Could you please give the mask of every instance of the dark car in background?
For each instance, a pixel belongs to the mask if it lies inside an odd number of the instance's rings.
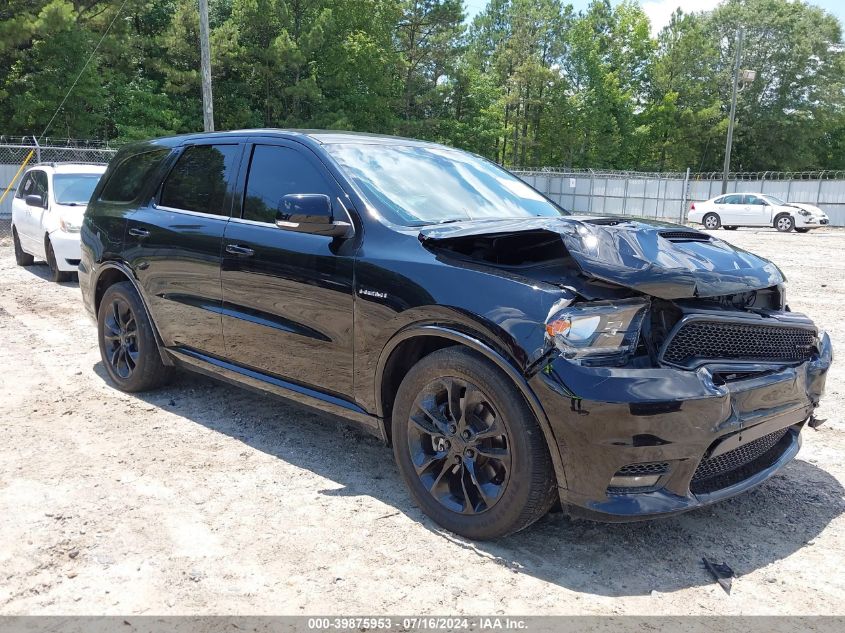
[[[352,421],[391,444],[399,470],[417,504],[440,525],[474,539],[496,538],[529,526],[559,501],[568,512],[602,520],[630,520],[674,514],[723,499],[753,487],[783,467],[798,451],[803,427],[812,424],[832,356],[829,337],[785,304],[784,277],[774,264],[702,232],[671,224],[627,218],[573,216],[506,171],[477,156],[431,143],[352,133],[249,130],[161,139],[123,147],[98,185],[83,221],[80,281],[85,306],[96,319],[103,364],[118,388],[132,392],[156,388],[179,366],[281,396]]]

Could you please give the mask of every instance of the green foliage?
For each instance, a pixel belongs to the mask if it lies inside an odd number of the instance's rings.
[[[651,37],[649,20],[635,0],[594,0],[578,14],[563,0],[490,0],[485,10],[466,25],[463,0],[209,0],[216,127],[220,130],[261,126],[351,129],[424,138],[459,146],[508,164],[659,170],[718,170],[722,165],[737,27],[746,29],[742,67],[756,69],[758,78],[739,93],[733,169],[785,170],[845,168],[845,52],[840,22],[819,8],[792,0],[726,0],[713,11],[687,14],[678,11],[656,37]],[[128,140],[200,130],[202,125],[197,0],[129,0],[51,125],[50,136]],[[40,135],[122,3],[108,0],[6,0],[0,11],[0,132],[11,135]]]

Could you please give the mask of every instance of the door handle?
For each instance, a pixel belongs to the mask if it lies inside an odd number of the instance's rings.
[[[225,248],[226,252],[230,254],[247,257],[252,256],[256,253],[253,249],[243,246],[235,244],[228,244]]]
[[[145,238],[150,236],[150,232],[148,230],[140,228],[133,228],[128,229],[128,234],[135,237],[141,238]]]

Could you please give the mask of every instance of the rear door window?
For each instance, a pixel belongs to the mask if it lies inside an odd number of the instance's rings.
[[[200,145],[188,147],[181,155],[165,181],[160,198],[160,205],[172,208],[229,217],[232,202],[226,203],[229,183],[233,181],[240,149],[238,144],[221,144],[219,145]]]
[[[128,203],[137,199],[153,172],[164,158],[170,153],[170,149],[162,148],[133,155],[125,159],[113,170],[100,195],[100,199],[106,202]]]
[[[742,204],[742,195],[729,195],[724,198],[722,204]]]
[[[247,181],[243,210],[243,219],[269,223],[274,223],[278,211],[282,208],[282,199],[285,195],[315,193],[333,196],[332,188],[316,165],[300,152],[286,146],[256,145],[253,150]]]

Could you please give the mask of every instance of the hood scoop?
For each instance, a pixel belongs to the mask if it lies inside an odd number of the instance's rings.
[[[461,243],[460,250],[471,259],[487,263],[504,263],[499,257],[519,251],[531,253],[534,265],[547,258],[571,258],[569,265],[585,278],[609,283],[662,299],[721,296],[776,286],[786,281],[780,270],[771,262],[704,233],[660,221],[629,218],[599,218],[580,216],[567,216],[556,218],[525,218],[478,222],[470,221],[423,229],[419,234],[420,241],[428,246],[454,250]],[[497,257],[476,257],[475,248],[482,252],[493,252]],[[510,238],[523,236],[515,242]]]
[[[694,231],[662,231],[658,234],[663,238],[673,242],[686,242],[690,241],[707,242],[711,241],[711,236],[705,233]]]

